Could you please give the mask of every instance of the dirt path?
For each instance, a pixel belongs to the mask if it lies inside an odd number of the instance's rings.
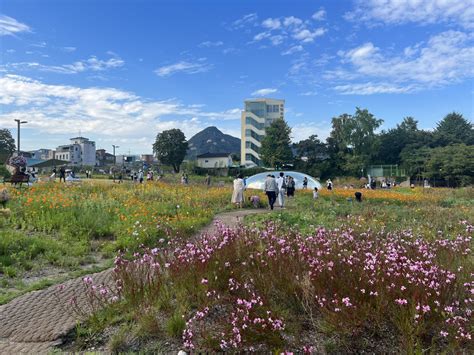
[[[0,354],[37,353],[47,353],[62,342],[61,338],[74,328],[79,319],[72,312],[68,311],[69,307],[66,301],[75,296],[79,305],[85,305],[85,299],[81,292],[83,288],[83,276],[63,283],[65,287],[61,294],[61,299],[56,296],[57,286],[52,286],[43,290],[27,293],[0,307]],[[236,227],[246,215],[270,212],[260,208],[259,210],[238,210],[217,215],[211,224],[198,233],[212,233],[215,229],[214,222],[218,220],[230,227]],[[113,269],[109,269],[92,275],[95,283],[108,283]]]

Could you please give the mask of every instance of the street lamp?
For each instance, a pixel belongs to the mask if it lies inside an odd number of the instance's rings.
[[[113,149],[114,163],[114,167],[116,164],[116,158],[115,149],[120,147],[117,145],[112,145]]]
[[[22,121],[18,119],[15,119],[13,120],[17,122],[17,152],[19,156],[20,154],[20,126],[21,124],[25,124],[28,122],[26,121]]]

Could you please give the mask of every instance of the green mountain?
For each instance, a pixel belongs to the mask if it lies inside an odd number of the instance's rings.
[[[186,159],[191,160],[197,159],[195,156],[206,153],[227,153],[240,155],[241,141],[240,139],[223,133],[216,127],[212,126],[206,128],[189,139],[188,144],[188,150]]]

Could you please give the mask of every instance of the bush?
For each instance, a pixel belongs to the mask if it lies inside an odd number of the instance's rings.
[[[10,178],[11,176],[10,172],[8,171],[4,165],[0,164],[0,177],[6,178]]]

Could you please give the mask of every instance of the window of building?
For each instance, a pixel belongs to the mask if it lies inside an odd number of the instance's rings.
[[[247,124],[251,125],[258,129],[263,129],[264,125],[263,124],[258,122],[254,119],[250,117],[246,117],[246,124]]]

